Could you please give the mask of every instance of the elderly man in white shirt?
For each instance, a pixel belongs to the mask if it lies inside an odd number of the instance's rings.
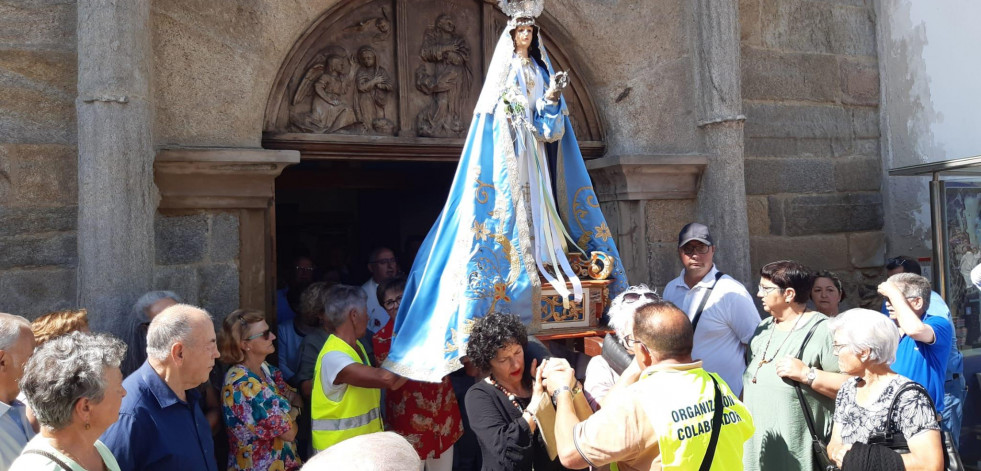
[[[8,469],[11,464],[19,455],[29,440],[35,436],[35,432],[27,420],[25,404],[16,399],[20,391],[18,382],[23,375],[25,365],[33,352],[35,344],[34,336],[28,321],[22,317],[0,312],[0,469]]]
[[[730,276],[722,274],[714,265],[713,258],[716,248],[707,227],[698,223],[689,223],[679,232],[678,253],[684,268],[681,275],[668,283],[663,294],[663,299],[672,302],[687,314],[694,327],[694,344],[691,357],[702,361],[705,370],[719,374],[737,396],[742,392],[742,375],[745,368],[745,349],[761,319],[751,296],[744,286]]]

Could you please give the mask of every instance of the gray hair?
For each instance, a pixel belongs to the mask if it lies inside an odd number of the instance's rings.
[[[420,459],[411,444],[403,437],[393,432],[376,432],[358,436],[345,440],[314,455],[304,465],[302,469],[308,471],[347,469],[371,469],[377,471],[395,471],[416,470],[420,468]],[[364,450],[372,450],[368,454]]]
[[[211,320],[210,315],[201,308],[184,304],[177,304],[166,309],[151,322],[147,333],[147,353],[148,357],[158,361],[166,360],[170,355],[172,346],[178,342],[186,343],[190,341],[193,329],[193,315],[198,312]]]
[[[654,300],[646,300],[630,303],[624,303],[624,296],[630,293],[636,293],[642,295],[646,293],[651,293],[657,295],[656,290],[650,288],[645,284],[638,284],[640,285],[631,286],[615,297],[611,303],[608,313],[609,320],[608,325],[614,329],[618,337],[622,339],[630,333],[626,329],[628,322],[632,319],[637,308]],[[659,299],[661,296],[655,296]]]
[[[349,310],[359,308],[366,309],[367,296],[362,288],[350,285],[338,284],[329,288],[325,294],[326,300],[324,308],[324,318],[329,327],[335,329],[344,323]]]
[[[924,313],[928,309],[931,296],[931,285],[928,279],[920,275],[912,273],[904,272],[889,277],[888,281],[896,285],[906,298],[913,298],[918,297],[923,300],[923,309]]]
[[[893,321],[887,316],[880,312],[862,308],[854,308],[840,314],[830,321],[829,329],[844,348],[848,348],[855,353],[859,353],[866,348],[870,352],[867,359],[863,360],[885,365],[891,365],[895,360],[900,334],[899,330]]]
[[[0,350],[6,350],[12,347],[19,339],[21,334],[25,329],[31,331],[31,324],[25,317],[4,313],[0,313]]]
[[[172,299],[175,303],[180,304],[184,302],[179,295],[171,291],[165,290],[159,290],[157,291],[152,291],[145,294],[138,299],[132,308],[135,319],[147,319],[147,310],[154,304],[163,299]]]
[[[127,347],[123,342],[107,334],[87,334],[77,331],[49,341],[37,349],[26,365],[21,387],[28,399],[40,424],[56,430],[62,429],[72,423],[74,407],[78,400],[85,398],[97,403],[103,400],[107,388],[106,369],[119,368]]]

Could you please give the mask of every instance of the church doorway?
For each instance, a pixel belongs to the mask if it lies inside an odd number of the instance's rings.
[[[288,283],[295,270],[298,257],[307,257],[314,265],[312,277],[315,281],[329,281],[360,285],[369,277],[366,266],[370,252],[377,247],[383,246],[394,250],[402,272],[408,272],[417,248],[439,214],[445,201],[456,167],[453,162],[327,160],[306,160],[283,171],[276,181],[276,247],[280,285]]]

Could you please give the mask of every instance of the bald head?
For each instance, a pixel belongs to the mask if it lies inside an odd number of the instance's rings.
[[[19,340],[20,336],[28,332],[32,332],[30,323],[26,318],[6,313],[0,313],[0,350],[6,350],[15,344]],[[31,334],[33,339],[33,332]]]
[[[186,344],[192,341],[194,328],[205,323],[212,324],[211,316],[201,308],[185,304],[176,304],[161,311],[151,322],[147,334],[147,356],[161,362],[170,356],[172,346],[178,342]]]
[[[634,324],[633,333],[634,337],[645,345],[658,360],[672,359],[680,361],[690,361],[693,342],[693,329],[690,321],[686,314],[669,301],[658,300],[644,305],[637,309],[634,316]]]

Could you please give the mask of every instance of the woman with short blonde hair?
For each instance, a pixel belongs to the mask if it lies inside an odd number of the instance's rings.
[[[30,324],[34,335],[37,348],[50,340],[75,331],[90,332],[86,309],[69,309],[51,312],[36,319]]]

